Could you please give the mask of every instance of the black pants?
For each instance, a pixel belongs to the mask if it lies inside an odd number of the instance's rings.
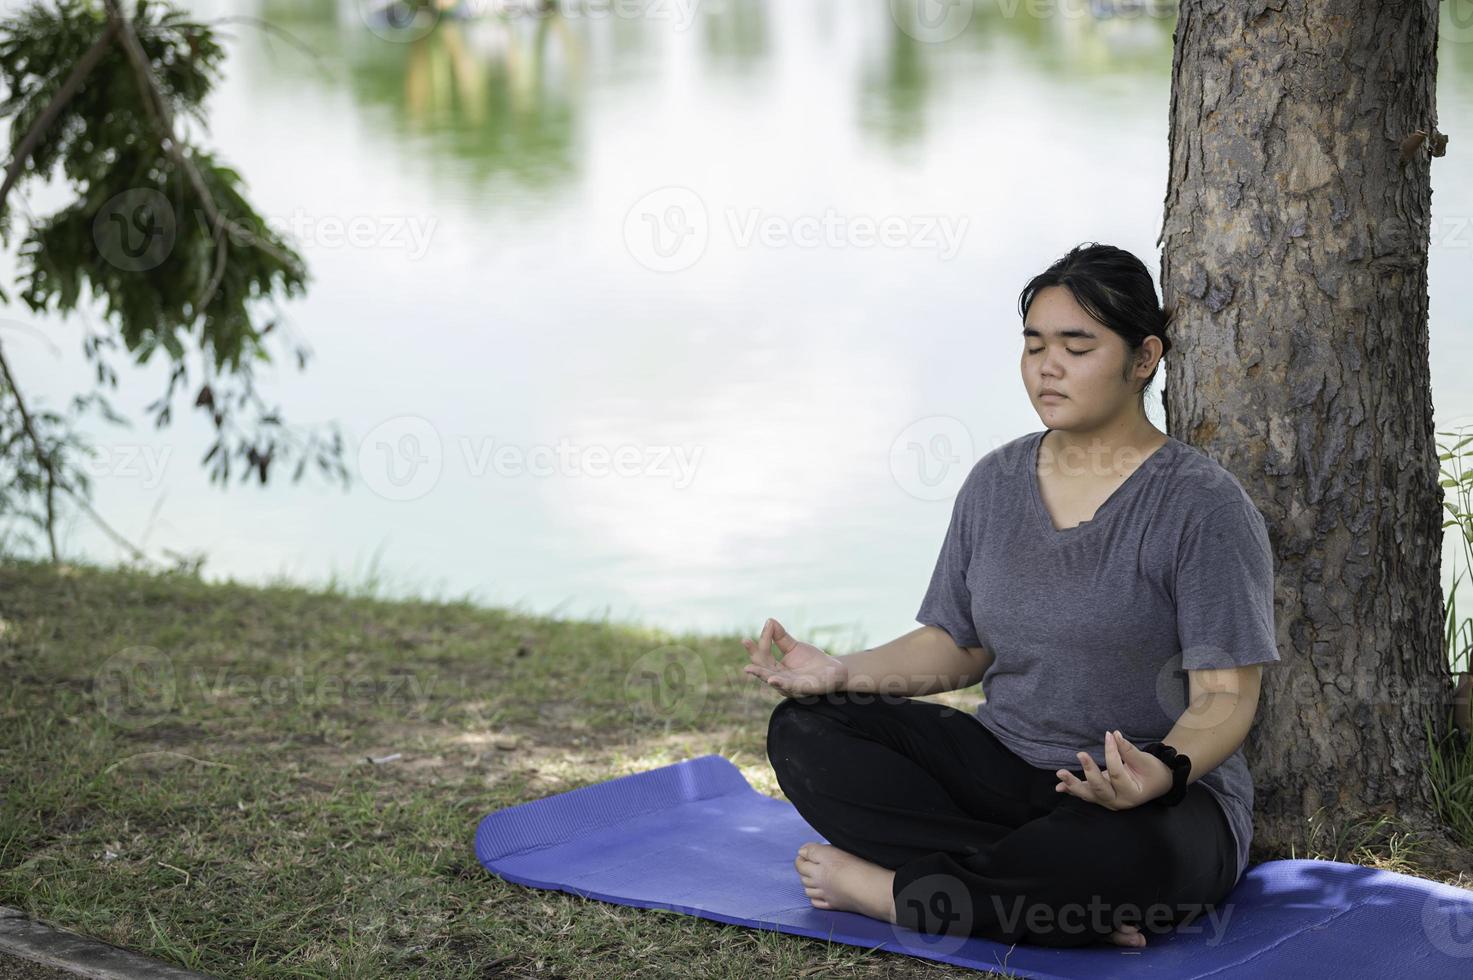
[[[1047,946],[1081,946],[1103,941],[1122,924],[1133,924],[1147,934],[1162,934],[1208,913],[1235,885],[1236,847],[1224,813],[1207,788],[1192,782],[1184,800],[1173,807],[1156,802],[1117,811],[1057,790],[1057,770],[1032,767],[1007,749],[973,714],[927,700],[838,692],[783,700],[772,711],[767,736],[768,756],[786,797],[814,829],[833,845],[893,871],[897,924],[917,932]]]

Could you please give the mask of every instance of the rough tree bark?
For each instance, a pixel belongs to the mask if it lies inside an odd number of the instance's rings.
[[[1432,827],[1424,721],[1442,738],[1453,684],[1443,654],[1443,603],[1440,580],[1441,504],[1429,375],[1427,263],[1431,206],[1430,161],[1447,143],[1434,126],[1438,0],[1281,0],[1278,10],[1261,1],[1186,2],[1179,9],[1172,73],[1169,180],[1161,235],[1163,299],[1179,311],[1165,379],[1166,421],[1171,434],[1204,450],[1236,475],[1266,518],[1275,552],[1277,632],[1282,662],[1266,667],[1257,723],[1244,748],[1256,785],[1254,861],[1304,850],[1314,837],[1310,816],[1334,823],[1390,812],[1425,830]]]

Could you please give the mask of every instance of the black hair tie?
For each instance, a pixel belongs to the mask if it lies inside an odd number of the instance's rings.
[[[1189,757],[1176,751],[1173,747],[1157,740],[1143,747],[1142,751],[1155,755],[1172,769],[1173,783],[1170,791],[1152,801],[1169,806],[1175,805],[1181,802],[1186,794],[1191,765]]]

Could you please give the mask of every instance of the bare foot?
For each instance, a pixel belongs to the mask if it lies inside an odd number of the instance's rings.
[[[794,863],[812,905],[821,909],[854,912],[892,923],[896,921],[893,893],[894,871],[868,861],[832,845],[809,842],[801,846]],[[1145,935],[1135,925],[1126,924],[1111,933],[1108,942],[1122,947],[1142,948],[1147,945]]]
[[[1146,946],[1145,936],[1136,926],[1127,924],[1119,930],[1113,931],[1108,940],[1114,944],[1127,947],[1142,947]]]
[[[894,871],[868,861],[832,845],[809,842],[801,846],[794,863],[812,905],[821,909],[854,912],[891,923],[896,921],[893,893]]]

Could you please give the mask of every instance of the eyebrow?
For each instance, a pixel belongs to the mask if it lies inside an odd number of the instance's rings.
[[[1055,336],[1069,338],[1099,339],[1096,334],[1080,328],[1065,328],[1054,331]],[[1040,331],[1025,325],[1022,331],[1022,337],[1042,337]]]

